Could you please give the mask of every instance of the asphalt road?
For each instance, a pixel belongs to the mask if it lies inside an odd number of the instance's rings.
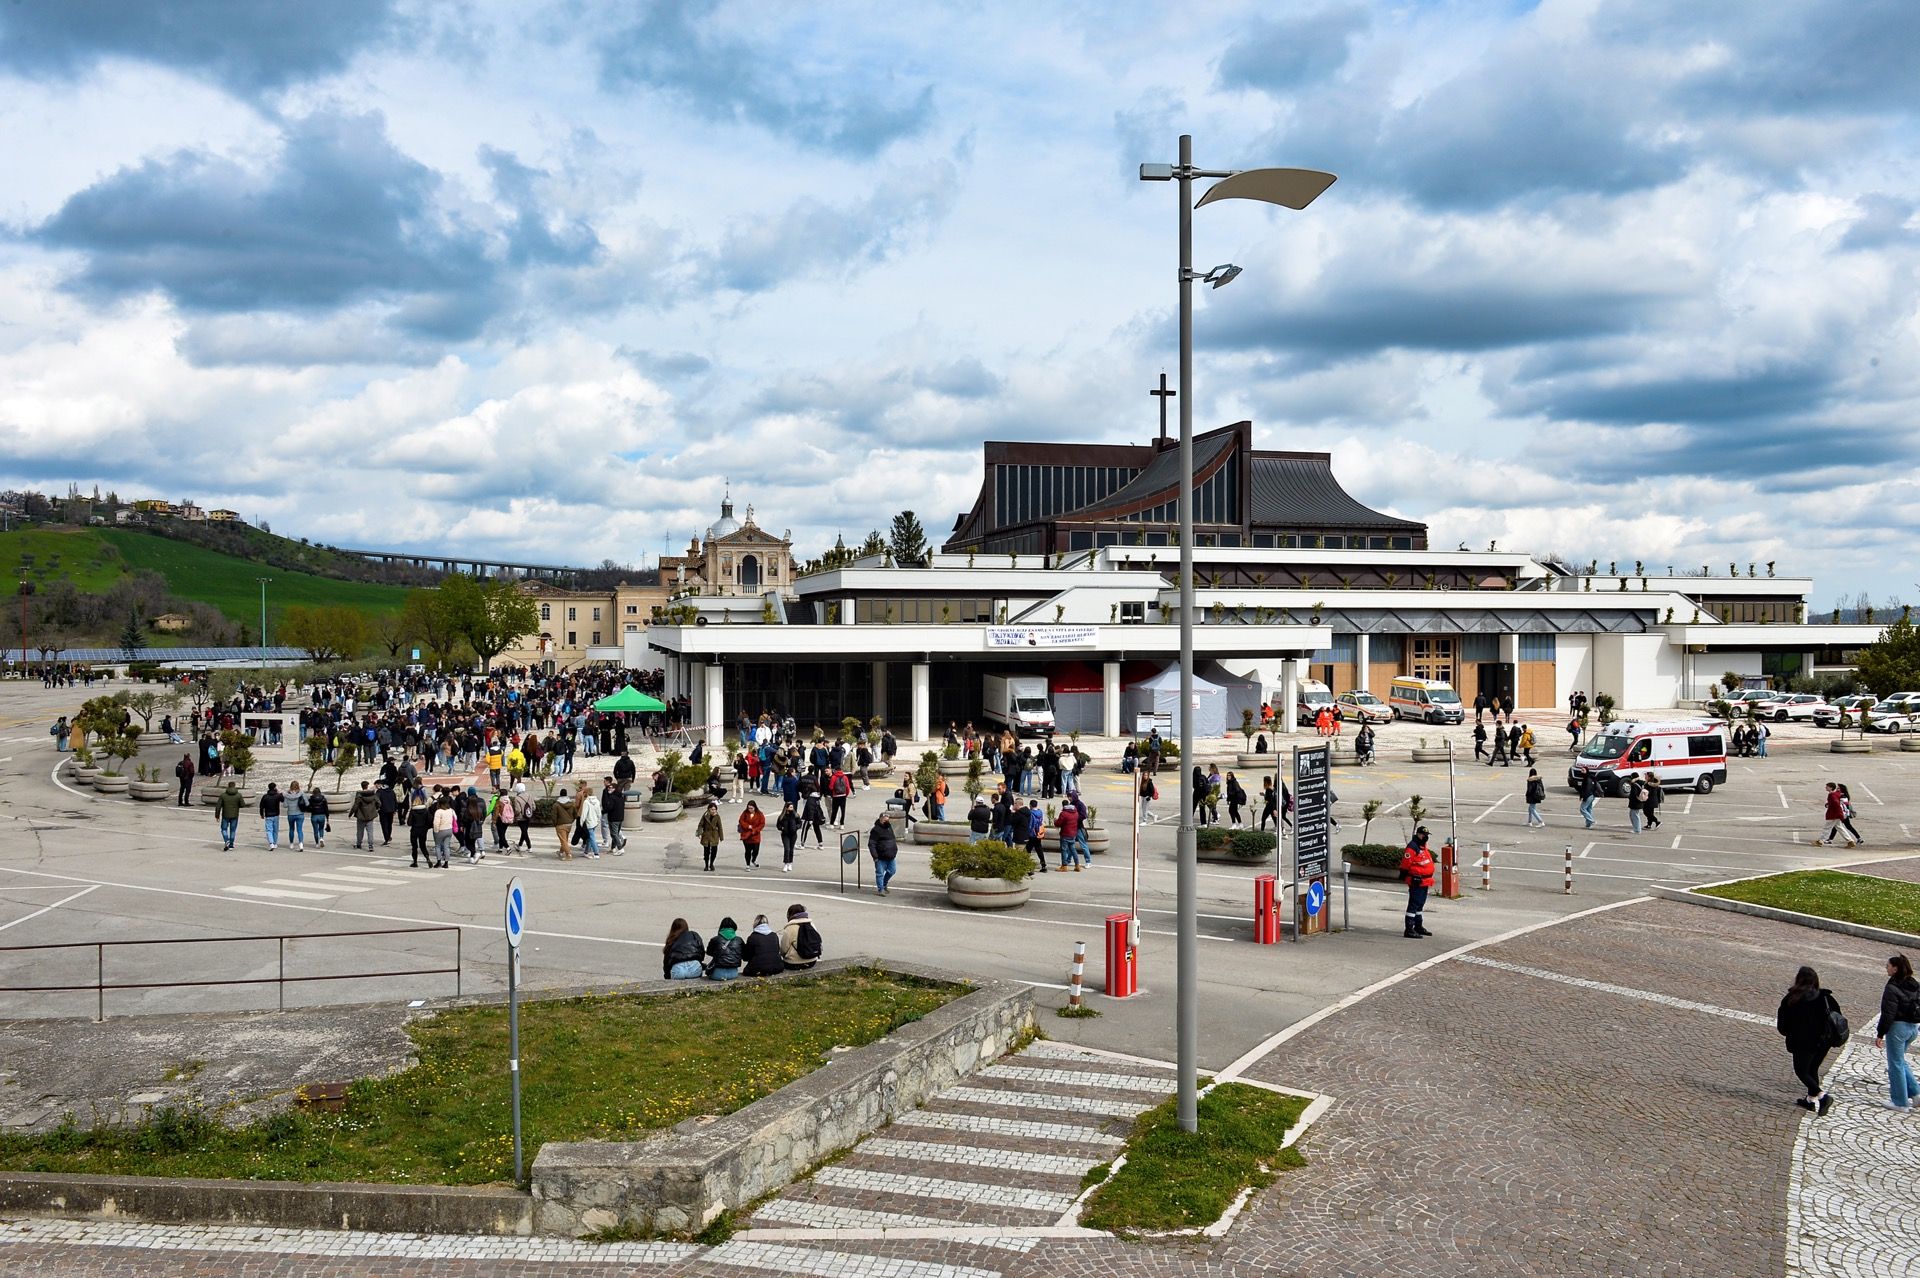
[[[315,934],[423,927],[457,929],[463,989],[503,986],[502,894],[508,875],[520,874],[531,897],[523,976],[531,986],[574,986],[654,974],[668,921],[683,915],[705,936],[726,913],[745,926],[761,911],[778,920],[793,901],[808,905],[832,954],[871,953],[1032,983],[1042,1004],[1062,1004],[1074,942],[1086,941],[1093,1020],[1044,1022],[1051,1036],[1164,1059],[1173,1056],[1174,834],[1170,818],[1140,830],[1141,995],[1123,1002],[1103,998],[1102,920],[1126,909],[1132,876],[1128,781],[1112,767],[1118,745],[1098,742],[1082,790],[1113,828],[1113,849],[1088,872],[1037,878],[1030,905],[1001,915],[956,911],[927,871],[927,848],[904,846],[893,893],[884,900],[850,876],[843,893],[835,849],[803,851],[792,875],[779,872],[777,838],[755,873],[743,868],[737,842],[722,849],[720,873],[703,874],[690,820],[663,827],[630,822],[626,856],[558,862],[550,833],[531,855],[443,871],[409,870],[403,841],[365,853],[337,830],[324,850],[266,852],[257,818],[243,818],[240,849],[222,852],[211,812],[95,794],[53,776],[57,758],[44,727],[81,700],[80,693],[0,684],[0,946],[252,936],[309,939],[109,947],[103,960],[109,983],[271,978],[279,969],[304,977],[453,966],[456,932],[326,939]],[[1564,755],[1549,756],[1547,830],[1524,828],[1523,768],[1457,767],[1453,810],[1466,863],[1493,846],[1493,891],[1468,867],[1464,899],[1429,906],[1430,942],[1401,938],[1402,891],[1389,882],[1354,882],[1348,931],[1270,947],[1251,943],[1254,866],[1200,866],[1202,1066],[1217,1069],[1281,1027],[1444,948],[1640,893],[1648,883],[1688,884],[1859,858],[1863,853],[1813,847],[1824,780],[1848,781],[1872,852],[1910,851],[1920,822],[1919,754],[1829,755],[1823,730],[1791,725],[1777,731],[1771,760],[1735,761],[1728,784],[1710,796],[1670,796],[1661,830],[1630,836],[1623,800],[1601,800],[1599,829],[1584,831],[1563,783]],[[1407,799],[1419,793],[1437,836],[1449,818],[1447,768],[1404,762],[1417,736],[1437,740],[1442,731],[1396,724],[1380,732],[1383,764],[1335,771],[1341,843],[1360,839],[1359,803],[1381,798],[1373,841],[1403,840]],[[107,1015],[275,1005],[274,985],[111,990]],[[287,987],[288,1004],[441,997],[453,992],[452,974],[309,981]],[[102,960],[90,944],[80,949],[0,953],[0,985],[92,983]],[[93,1016],[96,996],[0,993],[0,1016]],[[878,787],[855,795],[847,828],[864,833],[889,791]],[[1575,892],[1564,894],[1565,846],[1575,852]],[[1179,778],[1167,774],[1159,807],[1172,811]],[[576,776],[599,780],[605,760],[582,760]],[[177,747],[145,761],[170,768]],[[1462,757],[1471,757],[1464,730],[1453,730]],[[1239,740],[1218,745],[1227,764]]]

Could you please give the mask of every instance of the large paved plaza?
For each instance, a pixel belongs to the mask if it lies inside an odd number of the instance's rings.
[[[1818,1196],[1793,1196],[1823,1176],[1877,1176],[1851,1164],[1864,1148],[1911,1161],[1915,1143],[1870,1107],[1874,1052],[1857,1042],[1837,1068],[1848,1094],[1824,1129],[1801,1124],[1771,1011],[1798,963],[1813,962],[1869,1031],[1881,946],[1646,898],[1646,888],[1907,853],[1920,820],[1919,755],[1831,756],[1825,731],[1791,726],[1777,732],[1771,759],[1734,761],[1728,785],[1709,796],[1670,797],[1660,830],[1630,835],[1622,800],[1601,801],[1599,828],[1584,830],[1549,754],[1547,830],[1525,829],[1520,769],[1458,766],[1456,820],[1468,859],[1493,846],[1493,891],[1470,869],[1464,898],[1430,907],[1431,942],[1401,938],[1401,892],[1388,882],[1355,880],[1347,932],[1268,947],[1251,943],[1252,866],[1201,867],[1201,1066],[1330,1096],[1304,1147],[1309,1163],[1258,1197],[1222,1243],[1149,1245],[1033,1236],[1016,1246],[933,1240],[737,1238],[732,1250],[586,1254],[557,1243],[482,1254],[471,1241],[442,1243],[432,1273],[632,1272],[636,1263],[718,1274],[761,1269],[963,1277],[976,1273],[1783,1273],[1792,1243],[1798,1272],[1910,1272],[1911,1261],[1822,1249]],[[806,903],[835,955],[873,954],[1032,983],[1042,1009],[1061,1005],[1073,943],[1088,942],[1096,1021],[1041,1020],[1053,1040],[1155,1061],[1172,1059],[1172,819],[1140,831],[1143,994],[1121,1003],[1099,996],[1101,926],[1130,895],[1129,788],[1102,742],[1082,788],[1113,829],[1113,849],[1086,874],[1046,874],[1025,909],[995,916],[951,909],[919,846],[906,848],[891,897],[841,879],[833,849],[804,851],[792,874],[743,868],[735,842],[704,875],[690,825],[630,825],[626,856],[557,862],[550,833],[534,853],[441,872],[408,869],[404,845],[355,852],[350,827],[306,853],[264,851],[257,820],[243,820],[240,849],[221,851],[210,812],[104,797],[57,781],[45,723],[79,698],[10,686],[0,693],[0,944],[453,926],[462,929],[463,984],[471,992],[501,983],[500,897],[506,877],[519,873],[533,898],[525,975],[535,985],[572,986],[654,975],[668,920],[683,915],[698,929]],[[411,1273],[424,1244],[378,1243],[353,1260],[326,1238],[280,1239],[282,1256],[227,1236],[38,1222],[0,1229],[0,1273]],[[1448,822],[1446,768],[1407,762],[1415,729],[1383,730],[1381,764],[1336,772],[1342,842],[1359,840],[1361,801],[1382,799],[1373,841],[1401,841],[1406,800],[1419,793],[1436,833]],[[259,1005],[257,991],[111,993],[109,1019]],[[1823,781],[1851,785],[1868,848],[1813,848]],[[308,988],[298,997],[320,1003],[450,994],[450,977]],[[120,979],[179,965],[178,952],[120,950],[111,958]],[[384,942],[303,952],[316,965],[403,957]],[[207,945],[226,965],[271,972],[274,954]],[[888,789],[855,794],[847,829],[865,832]],[[9,1015],[92,1014],[91,992],[67,1006],[4,1004]],[[46,982],[59,959],[37,956],[6,968]],[[1575,852],[1575,891],[1564,892],[1564,848]],[[598,780],[604,760],[582,760],[577,775]],[[850,1190],[824,1198],[862,1212]]]

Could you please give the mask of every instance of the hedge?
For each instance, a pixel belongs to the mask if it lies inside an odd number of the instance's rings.
[[[1015,882],[1023,881],[1034,869],[1034,859],[1022,849],[1013,847],[1001,841],[989,839],[977,843],[959,842],[938,844],[932,848],[930,863],[932,877],[944,882],[953,872],[975,878],[997,878]]]
[[[1196,831],[1196,850],[1213,852],[1226,851],[1231,855],[1247,859],[1257,859],[1272,855],[1277,845],[1277,836],[1273,832],[1253,830],[1234,830],[1218,825],[1200,826]]]
[[[1393,845],[1367,843],[1343,845],[1342,851],[1346,859],[1354,863],[1389,869],[1398,868],[1403,854],[1403,849]]]

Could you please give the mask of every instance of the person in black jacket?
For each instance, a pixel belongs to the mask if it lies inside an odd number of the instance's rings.
[[[1920,1033],[1920,981],[1916,981],[1910,959],[1905,954],[1894,954],[1886,963],[1888,979],[1883,992],[1874,1045],[1886,1051],[1889,1079],[1889,1098],[1881,1102],[1884,1107],[1910,1113],[1920,1097],[1920,1085],[1907,1058],[1909,1047]]]
[[[1527,812],[1527,825],[1531,828],[1544,828],[1546,824],[1539,811],[1539,805],[1546,799],[1545,784],[1536,771],[1530,767],[1525,785],[1524,796]]]
[[[882,813],[871,828],[868,837],[868,849],[875,868],[876,888],[879,895],[889,895],[888,881],[894,876],[898,849],[897,837],[888,815]]]
[[[695,979],[702,975],[704,948],[700,936],[690,929],[684,918],[675,918],[670,926],[663,951],[663,977],[670,980]]]
[[[718,930],[706,947],[706,977],[715,980],[733,980],[739,975],[743,959],[744,945],[737,933],[735,921],[730,917],[723,917]]]
[[[744,963],[743,974],[749,976],[769,976],[784,972],[784,963],[781,957],[779,935],[771,926],[766,915],[757,915],[752,932],[744,939],[743,950]]]
[[[992,811],[982,796],[975,796],[968,813],[969,841],[976,843],[986,840],[991,832],[993,819]]]
[[[1825,1115],[1833,1104],[1833,1097],[1824,1089],[1819,1076],[1820,1067],[1835,1043],[1835,1019],[1840,1010],[1833,995],[1821,987],[1816,970],[1802,965],[1792,986],[1781,1001],[1776,1018],[1777,1031],[1785,1038],[1795,1073],[1806,1090],[1806,1095],[1794,1101],[1797,1106]]]
[[[1643,810],[1646,828],[1650,830],[1660,828],[1661,822],[1658,813],[1664,799],[1664,791],[1657,778],[1650,773],[1646,777],[1643,798]]]

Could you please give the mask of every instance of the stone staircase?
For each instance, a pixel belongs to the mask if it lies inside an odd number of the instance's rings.
[[[1134,1119],[1174,1092],[1173,1071],[1043,1040],[943,1092],[756,1209],[741,1234],[697,1260],[687,1272],[719,1276],[778,1268],[797,1273],[905,1278],[997,1278],[1009,1254],[1030,1251],[1043,1232],[1067,1227],[1086,1172],[1115,1158]]]

